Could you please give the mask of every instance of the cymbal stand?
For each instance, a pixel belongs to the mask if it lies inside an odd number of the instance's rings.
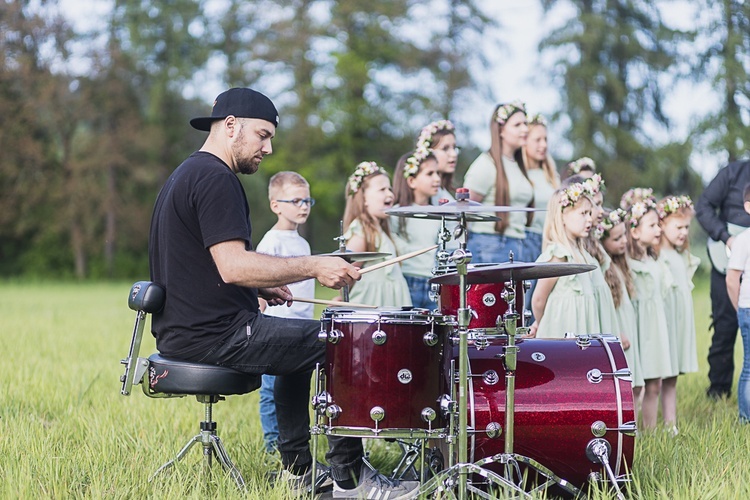
[[[345,254],[347,250],[346,245],[346,240],[344,234],[343,220],[340,220],[340,235],[332,239],[338,242],[339,248],[339,253]],[[342,297],[343,301],[349,302],[349,285],[344,285],[341,289]]]
[[[458,248],[453,254],[452,259],[455,263],[459,277],[460,305],[458,313],[459,360],[458,393],[458,464],[451,463],[448,469],[438,474],[427,483],[419,493],[428,495],[438,491],[450,494],[449,490],[457,489],[458,499],[465,500],[469,491],[473,494],[485,498],[496,498],[491,494],[468,482],[468,475],[473,474],[481,476],[487,483],[498,487],[507,494],[512,491],[520,497],[531,498],[531,493],[544,491],[548,486],[556,484],[568,493],[578,495],[580,490],[565,480],[559,478],[549,469],[531,458],[514,453],[515,378],[516,374],[518,347],[515,343],[515,334],[526,334],[528,327],[516,327],[520,316],[515,310],[514,305],[516,297],[515,282],[512,278],[504,284],[503,298],[509,306],[502,319],[508,339],[503,356],[506,373],[505,430],[505,443],[504,452],[482,459],[475,463],[468,463],[468,424],[467,420],[468,402],[468,325],[471,314],[466,306],[466,284],[467,266],[471,259],[471,254],[465,247],[465,237]],[[527,492],[525,478],[521,470],[520,463],[537,472],[537,477],[547,479]],[[482,466],[495,463],[504,464],[504,474],[500,475]],[[472,429],[471,433],[476,433],[476,429]]]

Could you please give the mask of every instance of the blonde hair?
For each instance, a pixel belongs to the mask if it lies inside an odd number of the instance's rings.
[[[543,243],[542,248],[545,249],[549,245],[555,243],[567,248],[571,253],[575,262],[583,263],[583,252],[585,251],[584,238],[576,238],[575,242],[575,246],[571,246],[571,242],[566,233],[563,221],[563,215],[566,210],[573,210],[582,203],[594,204],[588,196],[582,196],[574,203],[567,206],[563,207],[561,201],[563,190],[557,189],[553,194],[549,201],[545,223],[543,231]]]
[[[269,202],[277,199],[281,192],[288,186],[303,187],[309,188],[309,184],[303,176],[296,172],[290,171],[280,171],[272,176],[269,180],[268,191]]]
[[[558,179],[556,163],[553,157],[548,153],[545,159],[540,162],[541,169],[545,176],[546,181],[555,189],[559,188],[560,186]],[[530,164],[527,152],[526,147],[522,147],[522,157],[525,166]],[[542,127],[547,129],[546,124],[535,122],[529,122],[529,133],[533,127]]]
[[[343,220],[344,230],[348,230],[354,220],[359,220],[362,226],[365,240],[365,251],[370,252],[377,251],[380,241],[380,232],[382,231],[390,239],[390,231],[388,218],[381,219],[377,219],[368,213],[365,206],[364,193],[373,178],[380,175],[389,176],[384,170],[380,170],[375,173],[363,177],[360,185],[356,192],[352,193],[348,182],[346,189],[346,203]]]

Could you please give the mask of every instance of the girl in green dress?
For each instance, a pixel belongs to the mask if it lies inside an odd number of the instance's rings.
[[[394,197],[389,177],[385,170],[373,162],[362,162],[356,167],[355,172],[348,178],[346,204],[344,216],[345,237],[348,250],[355,252],[384,252],[396,257],[396,248],[390,234],[389,217],[385,212],[393,205]],[[366,274],[350,289],[349,300],[353,302],[386,307],[412,306],[408,285],[402,274],[400,265],[391,265]],[[369,261],[365,265],[373,265],[385,259]]]
[[[600,333],[600,319],[592,282],[591,273],[581,273],[568,276],[539,279],[532,300],[532,306],[535,319],[530,328],[529,336],[543,338],[564,338],[566,333],[582,334]],[[595,260],[584,249],[584,240],[592,229],[592,202],[587,189],[583,184],[577,183],[555,191],[550,199],[544,230],[543,253],[536,261],[543,262],[571,262],[594,264]]]
[[[636,338],[642,373],[645,382],[641,410],[643,428],[650,429],[656,427],[661,380],[677,375],[672,371],[669,341],[664,299],[662,291],[663,275],[662,267],[657,261],[661,232],[655,199],[645,198],[631,204],[626,218],[628,245],[628,264],[631,270],[635,291],[634,305],[636,312],[637,329]]]
[[[663,199],[657,204],[662,232],[659,256],[659,260],[665,268],[665,298],[668,329],[670,341],[670,350],[673,372],[680,374],[698,371],[695,324],[694,319],[692,293],[693,286],[692,277],[700,262],[699,258],[689,253],[689,227],[694,214],[693,203],[689,196],[670,196]],[[661,398],[664,421],[676,433],[677,396],[676,395],[677,375],[662,380]]]
[[[601,240],[602,244],[610,259],[610,264],[604,274],[605,280],[611,292],[616,313],[616,328],[621,334],[621,341],[631,374],[634,400],[637,414],[639,410],[638,406],[644,383],[637,342],[637,328],[636,313],[632,300],[635,295],[635,288],[627,259],[627,241],[625,219],[626,212],[622,209],[604,210],[603,218],[597,229],[597,233]]]

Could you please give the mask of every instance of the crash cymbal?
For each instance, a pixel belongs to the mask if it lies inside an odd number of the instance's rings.
[[[595,265],[573,263],[551,262],[509,262],[493,265],[479,265],[475,266],[469,265],[466,277],[466,284],[473,284],[500,283],[511,280],[529,280],[564,276],[588,272],[595,269]],[[460,276],[456,271],[429,279],[431,283],[450,285],[459,285]]]
[[[390,256],[390,253],[378,252],[355,252],[347,250],[345,253],[338,250],[330,253],[318,254],[315,256],[329,256],[340,257],[350,262],[363,262],[381,259]]]
[[[459,220],[463,214],[467,221],[496,221],[501,219],[497,217],[489,214],[495,213],[522,212],[537,211],[537,209],[526,207],[500,206],[494,206],[484,205],[478,202],[466,199],[468,200],[458,200],[440,205],[413,206],[399,207],[385,211],[389,215],[418,218],[434,219]]]

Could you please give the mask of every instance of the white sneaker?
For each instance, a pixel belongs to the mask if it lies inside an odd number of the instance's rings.
[[[312,468],[302,475],[296,475],[292,473],[287,469],[283,469],[279,475],[279,480],[286,482],[294,493],[298,495],[306,495],[310,493],[312,489]],[[330,468],[322,463],[318,462],[316,467],[317,469],[317,482],[316,492],[321,492],[330,489],[333,484],[333,481],[330,475]]]
[[[340,487],[334,481],[333,498],[350,498],[374,500],[404,500],[416,498],[418,496],[420,483],[417,481],[399,481],[389,479],[368,467],[364,466],[363,467],[358,486],[353,489],[344,489]]]

